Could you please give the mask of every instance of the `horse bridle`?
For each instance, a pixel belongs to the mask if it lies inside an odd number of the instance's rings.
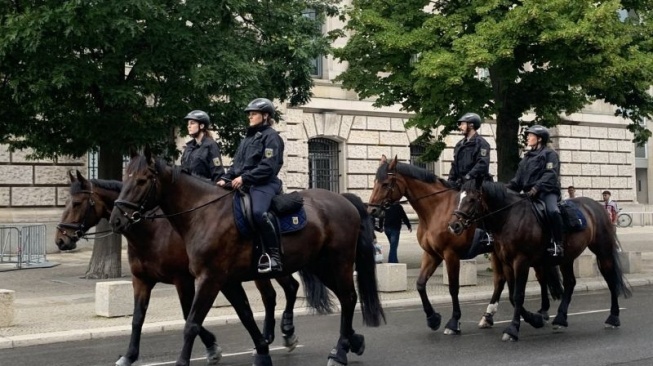
[[[400,204],[404,202],[415,202],[427,197],[440,194],[451,190],[453,188],[447,188],[439,191],[433,192],[417,198],[412,199],[408,198],[404,201],[401,200],[393,203],[390,197],[395,188],[396,184],[396,174],[393,170],[392,172],[387,172],[387,174],[390,178],[390,182],[386,188],[386,194],[384,198],[380,204],[373,204],[369,203],[368,206],[377,207],[383,210],[388,208],[394,204]],[[402,194],[403,197],[406,194]]]
[[[144,217],[146,211],[150,211],[146,207],[147,203],[152,197],[155,192],[157,181],[157,174],[155,170],[151,168],[147,168],[155,174],[149,178],[150,184],[146,193],[140,203],[135,203],[121,199],[116,200],[114,203],[114,207],[118,209],[121,213],[128,221],[130,225],[136,224],[141,221]],[[124,207],[133,210],[131,215],[122,208]]]
[[[95,205],[95,200],[94,202],[93,197],[94,193],[92,185],[90,190],[82,190],[78,193],[84,193],[89,194],[88,205],[83,217],[82,223],[59,223],[56,228],[64,235],[69,238],[73,240],[79,240],[83,238],[85,234],[91,227],[86,227],[87,217],[88,219],[89,214]],[[69,235],[67,229],[73,230],[73,235]]]

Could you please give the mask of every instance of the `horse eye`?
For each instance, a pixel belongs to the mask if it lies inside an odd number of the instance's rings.
[[[147,179],[143,178],[138,178],[136,182],[137,182],[138,185],[144,185],[147,181]]]
[[[382,183],[381,186],[382,188],[386,188],[390,185],[387,183]]]

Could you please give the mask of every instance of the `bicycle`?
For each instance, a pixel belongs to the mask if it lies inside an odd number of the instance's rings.
[[[621,209],[619,209],[619,212],[617,216],[617,226],[623,228],[628,227],[632,225],[632,217],[629,213],[621,212]]]

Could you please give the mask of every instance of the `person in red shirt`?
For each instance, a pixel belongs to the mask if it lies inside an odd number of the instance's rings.
[[[611,221],[616,226],[618,212],[619,210],[617,205],[615,201],[611,200],[611,192],[606,190],[602,192],[603,202],[605,208],[608,213],[609,216]]]

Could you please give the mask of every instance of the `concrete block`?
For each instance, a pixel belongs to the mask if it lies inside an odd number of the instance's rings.
[[[592,254],[586,254],[585,252],[575,259],[573,266],[574,271],[574,275],[578,278],[582,278],[595,277],[599,275],[598,269],[595,256]]]
[[[292,276],[299,283],[299,287],[297,293],[297,298],[304,298],[306,297],[304,285],[303,281],[301,278],[301,277],[298,272],[294,272]]]
[[[477,264],[476,259],[472,259],[468,260],[460,260],[459,282],[459,286],[474,286],[478,284],[477,277]],[[443,285],[449,285],[448,272],[447,273],[446,262],[443,268]]]
[[[637,273],[641,272],[642,266],[642,256],[641,252],[631,251],[627,251],[625,252],[619,252],[619,258],[622,268],[623,273]]]
[[[390,292],[407,291],[407,265],[404,263],[383,263],[376,265],[376,268],[378,287],[379,292]]]
[[[0,327],[8,327],[14,324],[15,316],[14,303],[15,295],[15,291],[6,289],[0,289]]]
[[[105,282],[100,282],[96,283],[95,302],[96,316],[112,317],[127,316],[133,313],[134,302],[133,295],[133,289],[131,281],[109,281]]]

